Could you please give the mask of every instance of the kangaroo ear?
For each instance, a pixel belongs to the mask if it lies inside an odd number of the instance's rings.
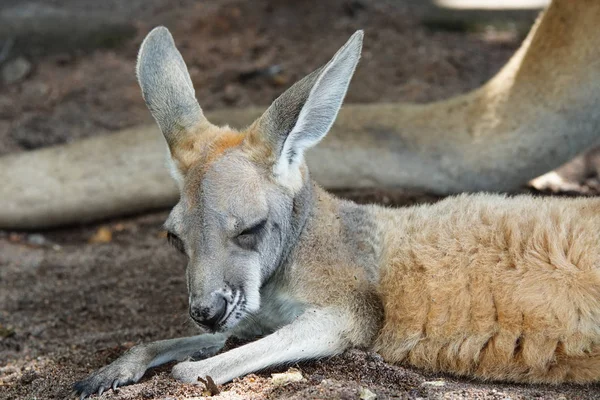
[[[287,186],[296,187],[301,183],[300,166],[303,160],[304,151],[318,143],[327,133],[335,120],[360,57],[363,35],[363,31],[357,31],[327,64],[295,84],[277,99],[273,103],[258,121],[260,134],[266,143],[270,153],[275,155],[273,172],[277,179]]]
[[[159,126],[173,155],[174,151],[179,143],[194,132],[205,120],[200,106],[195,97],[195,91],[185,63],[175,45],[172,37],[168,29],[164,27],[157,27],[146,36],[140,48],[136,69],[138,80],[145,102]]]

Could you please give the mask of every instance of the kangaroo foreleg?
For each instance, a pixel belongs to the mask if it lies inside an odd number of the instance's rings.
[[[173,369],[173,375],[176,379],[190,383],[198,383],[198,377],[210,376],[217,384],[225,383],[237,377],[272,366],[310,359],[335,355],[345,350],[351,344],[346,334],[352,330],[352,319],[349,314],[335,309],[309,309],[294,321],[288,325],[263,338],[211,358],[200,361],[188,361],[177,364]]]
[[[74,387],[81,400],[94,393],[102,394],[104,390],[137,382],[144,374],[147,369],[172,361],[179,361],[189,357],[200,358],[210,357],[215,354],[224,346],[227,336],[222,334],[205,334],[197,336],[158,341],[150,343],[137,345],[129,350],[112,363],[100,369],[81,381],[77,382]]]

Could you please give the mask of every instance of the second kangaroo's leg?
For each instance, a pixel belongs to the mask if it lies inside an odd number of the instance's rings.
[[[200,361],[188,361],[177,364],[173,369],[173,375],[176,379],[190,383],[198,383],[198,377],[210,376],[217,384],[225,383],[237,377],[272,366],[294,362],[301,360],[330,356],[341,353],[350,345],[352,340],[348,337],[352,334],[354,324],[350,314],[336,309],[309,309],[290,324],[263,338],[208,359]]]
[[[205,334],[197,336],[158,341],[133,347],[112,363],[100,369],[81,381],[77,382],[74,386],[75,391],[80,394],[82,399],[94,393],[102,394],[104,390],[111,388],[115,389],[119,386],[137,382],[144,374],[147,369],[172,361],[179,361],[191,356],[197,358],[203,358],[210,357],[215,354],[224,346],[227,336],[222,334]]]

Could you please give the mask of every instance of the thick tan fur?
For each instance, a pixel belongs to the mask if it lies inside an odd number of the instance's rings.
[[[385,311],[385,322],[374,347],[390,362],[404,362],[433,371],[445,371],[492,380],[507,380],[533,383],[588,382],[600,379],[600,233],[600,199],[536,199],[529,197],[508,198],[480,195],[452,198],[435,205],[398,211],[378,210],[376,214],[383,225],[385,244],[379,288]]]

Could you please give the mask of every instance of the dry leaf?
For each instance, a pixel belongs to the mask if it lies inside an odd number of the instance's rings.
[[[424,386],[443,387],[446,384],[444,380],[439,380],[435,381],[427,381],[422,383],[421,385]]]
[[[298,382],[304,379],[301,372],[297,369],[291,368],[284,373],[276,373],[272,374],[272,384],[276,386],[280,386],[288,384],[294,382]]]
[[[213,377],[207,376],[206,379],[201,378],[203,377],[198,377],[198,381],[199,381],[204,384],[211,397],[220,393],[220,391],[212,378]]]
[[[100,227],[96,232],[88,241],[88,242],[93,244],[100,243],[108,243],[112,241],[112,232],[109,228],[105,227]]]
[[[277,74],[271,77],[271,79],[272,83],[277,86],[284,86],[289,84],[289,79],[286,75],[282,74]]]

